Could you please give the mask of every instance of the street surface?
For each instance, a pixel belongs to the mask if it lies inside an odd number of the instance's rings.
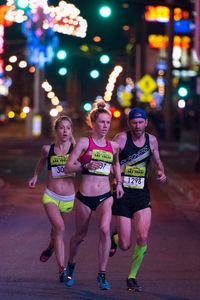
[[[123,252],[118,250],[115,256],[110,259],[107,274],[108,279],[111,285],[111,291],[99,291],[96,281],[97,269],[97,250],[98,238],[96,221],[92,219],[87,237],[80,250],[77,261],[75,286],[69,289],[63,284],[59,283],[55,259],[53,256],[46,264],[39,261],[40,252],[48,245],[50,225],[41,204],[41,198],[44,187],[45,171],[36,189],[30,190],[26,185],[31,176],[40,151],[41,144],[37,141],[12,141],[0,142],[0,235],[1,239],[0,248],[0,300],[31,300],[98,299],[121,300],[125,299],[154,300],[200,300],[200,227],[197,218],[191,218],[192,212],[195,216],[200,214],[190,202],[186,203],[182,196],[168,183],[162,186],[158,184],[155,180],[151,180],[151,190],[153,209],[152,225],[149,238],[149,248],[138,276],[138,281],[143,287],[144,292],[134,293],[126,290],[125,280],[129,270],[131,251]],[[66,255],[68,255],[68,245],[69,239],[74,229],[74,217],[73,212],[69,216],[66,225]],[[166,155],[171,156],[171,152],[165,152],[165,161],[167,161]]]

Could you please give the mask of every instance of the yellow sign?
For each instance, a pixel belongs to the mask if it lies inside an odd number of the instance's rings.
[[[123,91],[121,94],[122,104],[121,102],[122,107],[130,107],[131,105],[131,99],[133,98],[133,94],[129,92]]]
[[[141,91],[145,94],[151,94],[157,87],[157,85],[154,79],[149,75],[145,75],[139,80],[138,84],[137,84]]]
[[[143,102],[150,102],[154,99],[153,98],[152,94],[141,94],[140,97],[140,101]]]

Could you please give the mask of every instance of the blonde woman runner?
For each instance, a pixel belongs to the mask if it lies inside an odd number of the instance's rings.
[[[64,243],[65,223],[66,213],[70,212],[73,208],[75,195],[74,180],[74,174],[64,172],[64,167],[67,160],[74,147],[74,139],[72,133],[72,120],[67,116],[60,116],[55,122],[55,143],[48,145],[42,145],[41,155],[35,167],[34,176],[29,180],[29,188],[35,188],[39,175],[46,164],[48,170],[45,190],[42,201],[48,218],[52,226],[50,243],[46,250],[43,251],[39,259],[44,262],[48,260],[51,255],[55,252],[56,259],[58,267],[60,282],[63,282],[63,278],[65,262],[65,248]]]

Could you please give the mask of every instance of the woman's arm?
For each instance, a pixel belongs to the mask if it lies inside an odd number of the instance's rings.
[[[48,154],[50,146],[49,145],[45,145],[43,147],[42,146],[41,155],[36,165],[33,177],[29,180],[29,188],[34,188],[37,182],[38,178],[38,177],[47,161]]]
[[[77,172],[82,170],[82,166],[80,162],[78,160],[81,154],[87,149],[89,141],[88,142],[88,138],[80,138],[77,142],[65,165],[65,173],[70,173]]]

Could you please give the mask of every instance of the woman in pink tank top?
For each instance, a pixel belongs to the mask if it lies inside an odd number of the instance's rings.
[[[93,211],[94,212],[98,223],[99,230],[98,269],[97,282],[100,289],[108,290],[110,287],[105,275],[108,261],[110,246],[111,246],[110,233],[111,211],[113,200],[109,178],[111,167],[112,166],[117,182],[117,193],[118,197],[122,197],[123,193],[121,182],[120,165],[119,167],[118,156],[119,147],[116,142],[107,140],[106,136],[109,130],[111,121],[111,114],[105,107],[105,103],[99,102],[96,109],[93,109],[89,115],[89,124],[93,130],[91,137],[83,137],[79,139],[65,167],[65,172],[76,172],[81,171],[82,174],[79,189],[76,196],[75,206],[76,224],[76,230],[70,241],[70,251],[68,265],[64,277],[64,281],[67,286],[72,286],[74,282],[74,274],[77,250],[80,244],[84,239],[87,233],[90,219]]]

